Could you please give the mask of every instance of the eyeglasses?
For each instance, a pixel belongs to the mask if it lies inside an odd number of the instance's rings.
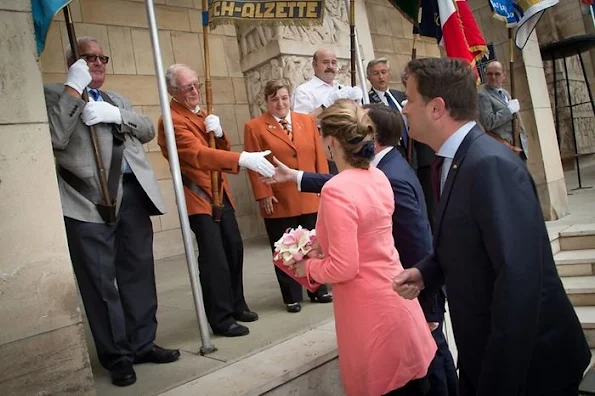
[[[198,82],[194,82],[196,83],[193,83],[183,87],[175,87],[175,89],[183,93],[189,93],[194,89],[198,90],[199,92],[202,87],[202,83]]]
[[[80,54],[80,58],[84,58],[88,63],[95,63],[98,58],[103,65],[107,64],[109,60],[109,57],[104,55],[86,54],[82,54],[81,56]]]

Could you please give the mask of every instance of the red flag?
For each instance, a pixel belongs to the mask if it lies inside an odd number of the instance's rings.
[[[447,57],[466,59],[470,63],[474,63],[474,57],[469,49],[463,28],[462,22],[459,16],[453,0],[437,0],[442,33],[442,40],[441,44],[445,47]]]
[[[459,15],[468,47],[475,61],[479,61],[488,51],[486,42],[479,28],[466,0],[456,0],[456,5]]]

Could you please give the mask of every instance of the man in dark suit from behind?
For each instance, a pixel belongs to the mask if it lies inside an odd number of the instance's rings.
[[[533,179],[519,157],[506,147],[480,130],[475,121],[477,114],[476,76],[468,63],[458,59],[428,59],[411,60],[408,65],[407,103],[403,111],[408,118],[412,137],[431,146],[443,163],[435,172],[435,188],[441,194],[437,209],[434,230],[433,253],[394,278],[394,289],[404,298],[415,298],[422,290],[436,290],[445,282],[459,359],[459,388],[462,396],[502,396],[515,395],[532,396],[577,395],[582,375],[590,360],[590,352],[579,322],[557,273],[541,208]]]
[[[397,111],[381,104],[372,104],[362,106],[369,109],[369,115],[377,127],[375,139],[375,157],[372,164],[385,173],[391,184],[395,199],[395,210],[393,214],[393,235],[395,246],[399,252],[400,260],[404,268],[409,268],[432,252],[432,236],[427,216],[423,191],[413,170],[396,148],[403,127],[402,119]],[[430,396],[454,396],[458,394],[456,369],[443,332],[445,297],[441,289],[429,292],[423,292],[419,297],[419,301],[438,347],[436,355],[429,368],[427,377],[431,387]],[[296,182],[300,191],[304,192],[319,193],[324,185],[333,175],[310,173],[291,169],[277,161],[278,165],[273,182]]]
[[[408,158],[408,150],[409,144],[413,144],[412,151],[411,166],[415,169],[424,192],[426,207],[431,226],[433,226],[433,217],[435,205],[434,198],[431,187],[430,170],[431,164],[434,159],[434,151],[428,146],[422,143],[409,139],[408,130],[407,119],[402,113],[402,108],[403,104],[406,100],[406,96],[405,92],[394,89],[389,89],[389,84],[392,76],[389,61],[385,58],[377,58],[369,62],[367,66],[367,77],[373,88],[368,92],[370,103],[382,103],[398,111],[402,118],[403,130],[402,136],[396,146],[401,152],[405,158]],[[406,88],[407,77],[406,70],[401,71],[401,79],[402,83]]]

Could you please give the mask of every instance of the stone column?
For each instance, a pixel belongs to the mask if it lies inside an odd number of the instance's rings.
[[[568,214],[568,203],[563,171],[559,151],[543,64],[535,32],[533,32],[528,42],[522,51],[515,49],[514,54],[514,75],[516,86],[515,96],[519,99],[521,107],[520,113],[524,127],[528,135],[529,151],[528,167],[536,183],[545,220],[556,220]],[[489,5],[481,0],[471,0],[469,3],[487,42],[494,42],[496,57],[503,65],[508,76],[504,84],[510,84],[510,75],[509,64],[510,56],[508,48],[507,30],[504,23],[493,18]]]
[[[0,317],[0,395],[59,394],[90,395],[95,393],[81,316],[77,303],[77,293],[66,241],[42,86],[41,73],[37,62],[30,1],[26,0],[0,1],[0,68],[2,75],[0,102]]]
[[[348,10],[345,0],[326,0],[324,22],[321,26],[301,27],[292,26],[270,27],[258,26],[238,29],[238,39],[240,46],[240,65],[246,81],[248,100],[252,117],[256,117],[266,110],[263,92],[266,81],[273,79],[284,79],[293,89],[313,76],[313,71],[311,66],[312,56],[317,49],[326,48],[334,50],[338,59],[339,71],[336,78],[340,83],[350,85],[350,36]],[[360,49],[365,66],[368,61],[374,58],[374,54],[364,1],[360,0],[356,2],[356,23]]]

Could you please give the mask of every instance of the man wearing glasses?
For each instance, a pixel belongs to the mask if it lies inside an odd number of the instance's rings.
[[[200,85],[196,72],[186,65],[174,64],[168,68],[165,78],[169,94],[173,97],[170,103],[172,119],[179,158],[190,226],[196,237],[199,251],[198,263],[207,319],[214,333],[226,337],[244,336],[249,334],[249,328],[236,322],[251,322],[258,319],[258,315],[249,309],[244,297],[243,286],[243,243],[237,222],[226,173],[238,174],[242,166],[267,177],[272,177],[275,167],[264,158],[270,151],[250,153],[246,152],[239,153],[230,151],[230,140],[221,127],[219,117],[212,114],[208,115],[200,107]],[[220,171],[220,191],[223,207],[220,222],[215,222],[212,217],[211,171]],[[158,130],[158,142],[164,156],[168,159],[163,123],[160,118]],[[209,148],[208,142],[210,130],[215,134],[216,149]]]
[[[70,48],[67,54],[68,76],[65,83],[45,85],[45,95],[52,143],[55,155],[62,206],[71,258],[99,359],[102,365],[111,372],[112,384],[125,387],[136,382],[136,375],[132,365],[145,362],[168,363],[177,360],[180,355],[178,350],[164,349],[154,344],[157,326],[156,314],[157,304],[154,270],[152,224],[149,216],[164,214],[165,207],[152,169],[148,162],[142,145],[154,139],[154,128],[150,119],[134,111],[129,100],[118,93],[100,90],[105,80],[105,66],[109,60],[98,41],[90,37],[83,37],[78,40],[79,59],[74,59]],[[116,221],[102,216],[99,177],[89,130],[93,125],[98,135],[98,147],[102,156],[111,197],[117,199]],[[85,89],[89,95],[89,103],[85,103],[81,96]]]

